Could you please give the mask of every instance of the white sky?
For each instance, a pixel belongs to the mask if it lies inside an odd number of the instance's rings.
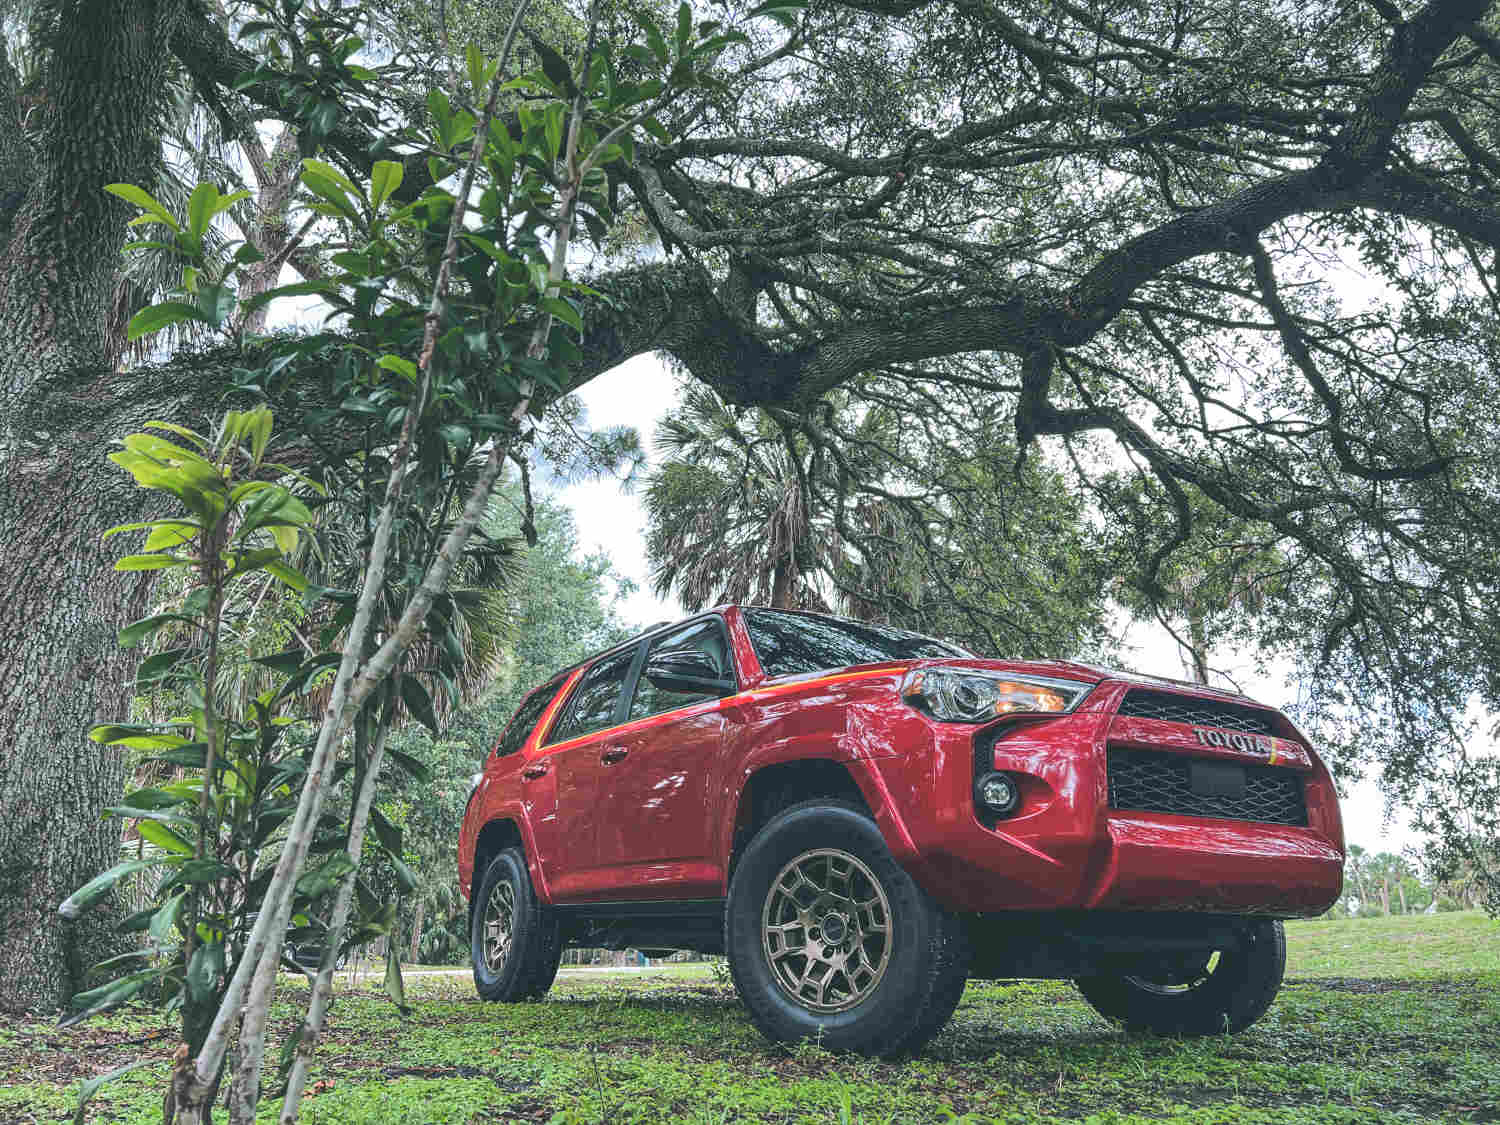
[[[645,516],[639,495],[622,489],[618,481],[606,480],[568,486],[555,494],[574,511],[581,545],[585,550],[603,549],[611,557],[618,572],[634,581],[638,590],[623,603],[622,612],[628,622],[644,626],[685,615],[676,600],[664,601],[652,595],[644,550]],[[594,426],[627,425],[638,429],[650,465],[657,461],[652,441],[657,421],[676,402],[676,380],[653,354],[633,358],[577,391]],[[1406,828],[1407,814],[1399,809],[1392,823],[1386,825],[1383,798],[1374,784],[1364,783],[1349,789],[1342,802],[1348,839],[1368,849],[1398,851],[1421,839]],[[1137,670],[1179,678],[1185,674],[1174,643],[1166,632],[1155,625],[1134,624],[1125,632],[1125,644],[1133,653],[1128,663]],[[1285,676],[1264,677],[1255,672],[1249,662],[1228,653],[1215,653],[1214,666],[1227,668],[1249,696],[1280,707],[1295,698],[1295,685],[1284,684]]]

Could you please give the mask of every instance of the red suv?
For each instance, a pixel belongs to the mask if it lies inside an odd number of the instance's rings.
[[[950,1018],[967,978],[1071,978],[1102,1015],[1162,1034],[1238,1032],[1265,1013],[1285,967],[1282,918],[1322,913],[1340,894],[1344,854],[1337,794],[1326,767],[1285,716],[1236,694],[1072,663],[986,660],[928,636],[815,614],[730,605],[651,631],[558,674],[526,697],[494,747],[465,814],[458,851],[461,882],[470,899],[473,972],[480,996],[507,1001],[539,997],[550,987],[565,945],[724,953],[755,1023],[774,1040],[816,1037],[828,1047],[888,1055],[918,1048]]]

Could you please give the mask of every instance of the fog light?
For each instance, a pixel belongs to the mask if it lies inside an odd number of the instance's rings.
[[[1019,803],[1019,790],[1014,780],[1004,773],[990,772],[980,777],[976,783],[975,792],[978,802],[989,811],[999,814],[1006,814],[1014,810]]]

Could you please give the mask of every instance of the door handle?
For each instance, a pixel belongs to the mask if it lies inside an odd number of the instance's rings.
[[[533,780],[538,779],[546,775],[550,768],[549,762],[540,762],[528,766],[522,769],[521,773],[523,778],[529,780]]]
[[[601,755],[601,763],[608,765],[617,764],[625,759],[628,755],[628,750],[623,747],[616,746],[606,749]]]

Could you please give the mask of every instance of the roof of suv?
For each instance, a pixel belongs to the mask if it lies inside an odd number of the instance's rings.
[[[550,683],[556,679],[612,653],[630,647],[655,634],[711,614],[722,614],[726,609],[757,610],[763,609],[781,613],[840,621],[881,629],[906,636],[923,638],[947,645],[963,653],[967,652],[963,647],[937,637],[882,623],[864,622],[831,614],[814,611],[735,603],[725,603],[674,620],[655,623],[626,639],[594,652],[546,677],[542,684]]]

